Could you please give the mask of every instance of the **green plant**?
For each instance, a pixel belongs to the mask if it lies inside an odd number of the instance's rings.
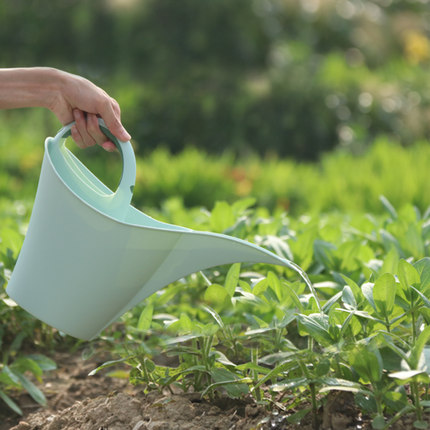
[[[335,390],[349,391],[354,394],[357,407],[372,418],[373,429],[386,429],[405,414],[415,413],[415,428],[424,428],[423,416],[428,406],[427,389],[429,381],[428,363],[429,313],[430,260],[426,243],[429,233],[427,228],[428,216],[409,206],[395,210],[387,199],[381,198],[387,214],[370,217],[364,215],[351,217],[334,213],[299,219],[290,218],[278,213],[269,218],[263,209],[250,209],[245,202],[233,218],[221,228],[231,233],[266,246],[273,251],[305,264],[307,275],[296,267],[286,268],[239,264],[210,269],[177,282],[148,299],[143,305],[124,317],[128,340],[122,345],[115,344],[122,361],[129,364],[132,382],[145,384],[146,389],[160,389],[174,385],[186,390],[194,390],[211,397],[223,393],[232,397],[249,395],[269,408],[279,408],[289,415],[289,421],[301,420],[307,414],[311,414],[314,429],[318,426],[318,408],[326,402],[325,393]],[[234,209],[225,203],[216,207],[205,222],[229,212]],[[167,365],[161,357],[169,357]]]

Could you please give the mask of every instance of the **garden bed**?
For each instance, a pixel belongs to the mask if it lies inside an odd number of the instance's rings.
[[[152,392],[144,394],[141,387],[134,387],[126,379],[112,378],[100,372],[93,376],[88,376],[89,372],[103,360],[99,357],[94,357],[88,360],[82,360],[80,353],[58,353],[54,356],[59,369],[47,373],[41,386],[48,400],[48,407],[42,408],[27,395],[20,395],[17,400],[24,413],[24,417],[20,417],[4,407],[0,411],[0,430],[174,430],[221,430],[282,429],[291,430],[300,428],[302,430],[312,429],[312,424],[306,421],[298,424],[288,423],[287,417],[280,411],[270,412],[250,399],[236,400],[222,397],[211,402],[201,399],[200,393],[188,393]],[[371,429],[370,422],[356,409],[351,393],[333,392],[327,398],[327,402],[320,409],[319,428],[336,430]],[[399,430],[413,428],[413,419],[406,416],[392,427]]]
[[[48,400],[48,407],[42,408],[27,395],[20,395],[17,400],[24,413],[24,417],[20,417],[4,407],[0,411],[0,430],[70,430],[74,429],[85,430],[150,430],[172,429],[185,430],[233,429],[237,430],[264,429],[293,429],[298,427],[287,423],[285,416],[278,412],[272,414],[249,399],[237,400],[222,397],[212,402],[202,400],[199,393],[160,393],[155,391],[145,395],[141,388],[132,386],[127,380],[107,377],[100,372],[93,376],[88,376],[89,372],[101,362],[100,357],[83,361],[80,353],[54,353],[58,369],[47,373],[41,386]],[[322,412],[321,418],[332,423],[332,429],[359,428],[360,420],[356,410],[339,398],[332,397],[337,400],[330,403],[325,414]],[[340,413],[338,405],[347,410],[347,415]],[[299,426],[303,430],[311,427],[310,423]]]

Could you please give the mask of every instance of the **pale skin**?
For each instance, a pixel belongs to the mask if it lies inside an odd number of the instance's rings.
[[[80,148],[84,148],[98,144],[108,151],[114,151],[117,147],[100,130],[98,123],[98,118],[102,118],[113,135],[121,141],[129,141],[131,137],[122,125],[120,117],[120,108],[117,102],[104,91],[85,78],[52,68],[44,67],[32,67],[30,68],[14,68],[0,69],[0,109],[6,109],[30,107],[43,107],[52,111],[63,125],[75,121],[75,125],[71,128],[72,138]]]

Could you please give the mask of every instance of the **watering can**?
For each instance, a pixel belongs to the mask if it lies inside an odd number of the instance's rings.
[[[138,210],[130,204],[132,198],[136,174],[136,161],[131,143],[119,141],[110,132],[103,121],[99,120],[100,129],[115,143],[122,157],[123,172],[117,189],[114,193],[83,165],[64,145],[73,123],[62,128],[54,138],[48,137],[45,142],[45,150],[38,187],[27,233],[15,267],[7,288],[7,293],[16,303],[39,319],[69,335],[87,340],[92,338],[126,312],[144,299],[165,286],[187,275],[210,267],[238,262],[263,263],[287,266],[302,273],[294,263],[254,244],[227,235],[196,231],[187,228],[158,221]]]

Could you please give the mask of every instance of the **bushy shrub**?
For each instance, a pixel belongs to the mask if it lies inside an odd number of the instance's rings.
[[[300,159],[315,159],[325,152],[341,144],[359,151],[381,133],[391,135],[406,145],[429,135],[428,107],[430,100],[430,81],[427,70],[430,59],[430,44],[427,24],[429,17],[428,1],[350,1],[214,0],[210,2],[165,0],[126,1],[104,0],[64,2],[55,7],[47,0],[31,3],[15,0],[2,2],[0,20],[1,66],[44,64],[63,68],[89,77],[119,99],[123,112],[124,121],[138,143],[142,153],[162,145],[175,152],[192,145],[216,154],[231,150],[240,155],[252,152],[263,154],[273,152],[281,156],[293,156]]]

